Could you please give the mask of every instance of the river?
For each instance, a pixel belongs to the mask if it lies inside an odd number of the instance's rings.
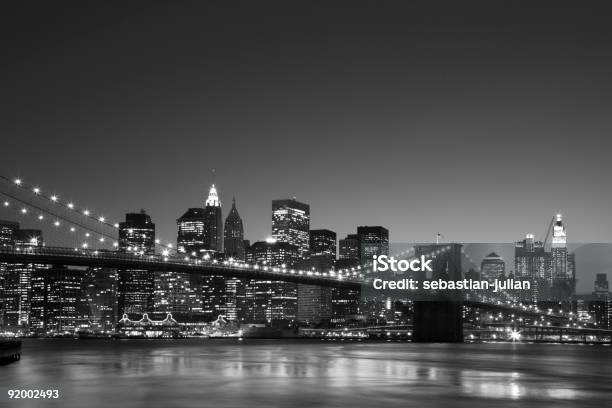
[[[268,340],[113,340],[25,339],[21,361],[0,367],[0,406],[15,407],[239,407],[509,407],[603,407],[612,404],[612,346],[501,343],[487,344],[433,344]],[[8,400],[8,389],[58,389],[58,400]]]

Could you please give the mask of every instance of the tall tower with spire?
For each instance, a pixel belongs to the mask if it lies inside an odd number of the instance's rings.
[[[229,258],[234,258],[238,260],[245,260],[244,233],[244,229],[242,220],[237,210],[235,196],[232,201],[232,207],[225,221],[224,230],[224,249],[225,255]]]
[[[205,202],[204,215],[204,248],[207,250],[222,253],[223,251],[223,226],[221,205],[215,185],[213,184],[210,189],[208,196]]]
[[[567,263],[568,256],[567,247],[567,236],[564,224],[563,223],[561,214],[557,214],[555,220],[553,228],[553,234],[551,246],[552,268],[552,274],[553,278],[569,278]]]

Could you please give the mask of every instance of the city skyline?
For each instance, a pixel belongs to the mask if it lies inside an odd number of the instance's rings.
[[[115,216],[144,207],[156,219],[163,236],[172,233],[177,213],[200,203],[210,183],[219,186],[222,201],[229,203],[233,195],[243,204],[246,236],[253,241],[269,234],[269,199],[294,197],[311,204],[314,228],[330,228],[342,235],[352,232],[356,218],[366,225],[392,225],[392,242],[427,241],[440,231],[449,241],[508,241],[527,232],[538,234],[547,215],[562,211],[572,222],[572,235],[580,242],[609,242],[612,219],[607,203],[612,199],[606,185],[612,164],[605,158],[610,149],[608,73],[612,68],[609,25],[599,12],[556,1],[554,10],[542,5],[514,3],[502,7],[485,3],[473,9],[456,5],[441,10],[424,4],[405,4],[396,9],[376,9],[352,1],[350,11],[338,5],[276,6],[272,15],[255,5],[244,5],[240,12],[220,5],[203,4],[191,9],[180,7],[126,7],[120,15],[101,5],[94,15],[56,4],[33,10],[7,10],[11,44],[3,70],[2,113],[12,153],[0,165],[1,173],[38,182]]]

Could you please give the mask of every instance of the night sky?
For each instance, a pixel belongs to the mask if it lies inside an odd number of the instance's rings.
[[[355,231],[357,225],[383,225],[389,227],[391,241],[431,241],[439,231],[447,240],[481,242],[516,241],[529,231],[541,238],[553,213],[564,213],[570,242],[609,242],[612,229],[611,147],[612,123],[612,26],[606,9],[587,2],[457,2],[445,3],[385,2],[199,2],[152,6],[149,2],[124,4],[45,2],[40,8],[27,1],[18,9],[2,8],[2,156],[0,174],[23,179],[118,220],[126,212],[144,208],[151,214],[163,239],[176,240],[175,221],[188,207],[202,206],[211,182],[218,185],[226,217],[235,194],[248,239],[259,240],[271,234],[271,199],[294,196],[311,205],[311,228],[327,227],[342,235]]]

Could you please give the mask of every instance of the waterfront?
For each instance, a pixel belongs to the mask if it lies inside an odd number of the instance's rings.
[[[173,407],[308,406],[331,407],[362,406],[410,406],[429,407],[450,406],[469,407],[562,406],[601,407],[609,403],[612,393],[612,347],[583,345],[496,343],[492,344],[433,344],[266,340],[113,340],[25,339],[22,360],[16,363],[0,367],[0,406],[35,407]],[[61,397],[56,400],[8,400],[7,389],[58,389]]]

